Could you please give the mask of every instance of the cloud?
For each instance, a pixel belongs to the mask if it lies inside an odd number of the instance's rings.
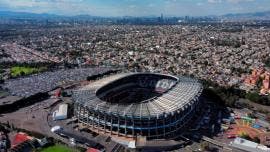
[[[208,3],[221,3],[223,1],[221,0],[208,0]]]
[[[233,3],[239,3],[248,2],[252,2],[256,0],[208,0],[208,3],[220,3],[224,2]]]
[[[94,10],[94,8],[90,6],[84,5],[82,4],[83,0],[11,0],[0,0],[0,5],[10,9],[11,10],[21,11],[23,12],[27,10],[28,12],[39,13],[53,13],[70,15],[73,14],[78,14],[83,13],[92,9]]]
[[[234,3],[248,2],[253,2],[255,0],[227,0],[227,2]]]
[[[55,5],[59,5],[74,4],[78,4],[83,1],[81,0],[0,0],[0,4],[3,4],[12,8],[21,7],[46,7],[50,6],[50,7]]]

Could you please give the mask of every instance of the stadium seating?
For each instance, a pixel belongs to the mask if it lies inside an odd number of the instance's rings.
[[[157,138],[163,137],[178,131],[181,127],[192,115],[198,104],[199,97],[202,91],[202,85],[197,80],[186,77],[176,77],[168,75],[144,73],[129,73],[127,74],[121,74],[100,80],[94,84],[85,87],[74,92],[73,98],[75,102],[74,112],[80,122],[93,126],[111,133],[123,134],[127,136],[135,136],[138,134],[150,137]]]

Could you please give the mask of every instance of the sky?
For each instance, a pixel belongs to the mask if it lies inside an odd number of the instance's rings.
[[[217,15],[221,15],[231,13],[244,13],[251,12],[270,11],[270,0],[0,0],[0,11],[30,12],[33,13],[45,13],[61,15],[67,15],[69,16],[85,14],[97,16],[160,16],[162,12],[165,16],[196,16]]]

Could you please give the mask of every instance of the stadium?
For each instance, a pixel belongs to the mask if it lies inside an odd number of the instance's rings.
[[[86,126],[93,131],[107,134],[134,138],[138,136],[143,136],[149,139],[171,138],[177,135],[188,121],[200,107],[200,96],[203,89],[202,85],[197,80],[187,77],[182,76],[178,77],[170,75],[149,73],[126,73],[122,74],[118,74],[98,80],[78,90],[74,91],[73,95],[74,105],[74,114],[78,119],[78,121]]]

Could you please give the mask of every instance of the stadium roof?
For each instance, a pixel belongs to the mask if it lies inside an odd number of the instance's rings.
[[[163,116],[167,114],[172,114],[175,112],[180,112],[179,110],[185,108],[185,106],[193,104],[197,99],[200,95],[202,90],[202,86],[196,79],[192,79],[187,77],[177,77],[166,75],[172,77],[176,78],[177,81],[175,85],[166,92],[160,96],[149,99],[149,100],[138,103],[125,104],[113,103],[107,102],[100,99],[96,96],[96,91],[104,85],[125,77],[137,74],[145,74],[143,73],[127,73],[123,74],[119,74],[96,81],[96,82],[86,86],[83,88],[74,92],[73,98],[78,102],[88,108],[91,109],[97,110],[104,113],[108,113],[119,116],[128,117],[132,117],[147,118]],[[154,75],[160,75],[159,73]]]

